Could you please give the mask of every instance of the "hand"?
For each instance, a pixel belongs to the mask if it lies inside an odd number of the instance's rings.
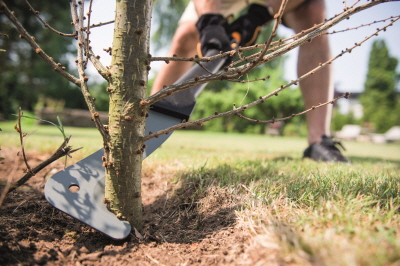
[[[229,27],[229,31],[230,35],[234,36],[239,35],[240,37],[239,45],[244,47],[249,46],[254,44],[258,36],[262,26],[268,22],[273,19],[268,10],[265,6],[260,5],[256,4],[251,4],[248,9],[248,13],[240,17],[232,23]]]
[[[230,51],[231,49],[231,39],[228,34],[227,29],[228,24],[223,16],[218,14],[205,14],[200,17],[196,24],[196,26],[200,34],[200,47],[199,56],[201,57],[205,55],[208,50],[212,49],[216,49],[223,52]]]

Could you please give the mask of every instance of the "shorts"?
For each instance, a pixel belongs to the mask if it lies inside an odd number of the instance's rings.
[[[258,3],[264,6],[265,0],[222,0],[221,3],[221,9],[220,13],[225,17],[229,17],[228,16],[237,14],[249,4],[254,3]],[[191,0],[182,15],[179,21],[179,24],[184,23],[182,22],[192,21],[196,22],[198,20],[198,16],[193,2]]]

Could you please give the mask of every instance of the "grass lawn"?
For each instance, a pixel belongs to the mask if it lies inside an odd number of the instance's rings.
[[[144,161],[144,171],[150,171],[155,167],[170,167],[173,174],[170,182],[174,182],[183,187],[188,184],[196,184],[196,192],[192,199],[199,205],[202,196],[213,187],[228,192],[234,196],[237,206],[237,222],[252,232],[254,236],[254,246],[259,254],[268,253],[273,249],[277,250],[285,264],[302,265],[400,265],[400,143],[380,145],[368,143],[342,142],[347,150],[343,153],[351,160],[353,164],[334,164],[320,163],[301,159],[302,153],[307,146],[305,138],[268,137],[255,135],[230,134],[189,131],[178,131],[159,149]],[[26,149],[34,149],[48,153],[62,141],[62,137],[55,127],[27,125],[26,131],[39,129],[27,139]],[[66,134],[72,136],[71,144],[75,147],[86,147],[74,156],[74,160],[82,158],[101,147],[101,138],[95,129],[66,128]],[[18,146],[18,135],[14,132],[12,123],[1,123],[0,146]]]

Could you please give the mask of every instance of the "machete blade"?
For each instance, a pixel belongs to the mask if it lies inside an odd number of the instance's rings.
[[[131,230],[131,226],[128,222],[120,220],[106,208],[104,201],[105,172],[102,159],[105,150],[101,149],[80,161],[53,175],[46,183],[44,190],[47,201],[55,207],[101,232],[115,239],[122,239],[128,236]],[[156,112],[150,110],[146,125],[146,133],[149,134],[149,131],[156,132],[174,125],[181,123],[180,119],[172,117]],[[143,160],[164,143],[170,137],[171,132],[152,139],[146,142],[147,147],[143,156]],[[70,191],[70,188],[80,189],[76,192]]]
[[[101,149],[96,152],[50,177],[45,186],[44,190],[46,199],[55,207],[101,232],[115,239],[122,239],[128,236],[131,230],[130,224],[126,221],[119,220],[115,215],[108,210],[103,202],[104,197],[105,171],[102,165],[102,157],[105,151]],[[183,119],[188,120],[191,113],[195,105],[195,98],[207,84],[201,84],[189,89],[179,92],[167,97],[153,105],[149,111],[149,115],[146,121],[146,136],[150,131],[154,133],[161,130],[175,125],[181,123]],[[157,138],[146,141],[146,148],[143,156],[143,160],[158,148],[171,136],[172,132],[169,133],[161,135]],[[203,68],[196,64],[183,76],[174,84],[177,84],[195,77],[208,74]],[[223,65],[226,60],[225,58],[221,58],[203,64],[210,72],[215,73]],[[205,56],[214,56],[220,52],[216,50],[211,50]],[[80,189],[76,192],[69,188],[73,188]]]

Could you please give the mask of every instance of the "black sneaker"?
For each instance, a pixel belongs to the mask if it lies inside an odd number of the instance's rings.
[[[303,158],[310,158],[316,161],[321,161],[344,162],[348,162],[348,160],[342,155],[340,151],[336,146],[338,145],[343,148],[344,151],[345,149],[341,143],[337,141],[335,141],[331,138],[324,135],[323,134],[321,143],[314,143],[309,146],[304,152],[304,154]]]

